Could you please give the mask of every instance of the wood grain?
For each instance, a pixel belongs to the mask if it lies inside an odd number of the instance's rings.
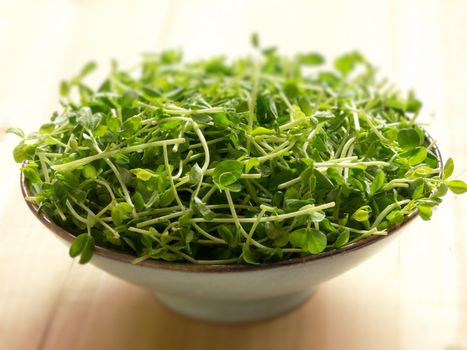
[[[465,179],[467,166],[467,139],[465,135],[467,106],[467,2],[460,0],[409,0],[253,1],[178,0],[174,1],[128,0],[18,0],[0,2],[0,278],[0,349],[172,349],[426,349],[467,350],[467,199],[451,195],[436,212],[431,222],[418,221],[393,245],[361,266],[320,286],[316,295],[303,306],[285,315],[266,321],[237,325],[212,324],[185,318],[174,313],[157,302],[148,291],[112,277],[91,266],[80,266],[69,259],[67,251],[28,211],[21,197],[18,182],[18,167],[9,156],[17,140],[3,129],[14,125],[32,132],[59,107],[57,87],[61,79],[72,76],[87,60],[94,59],[101,63],[104,75],[110,58],[115,57],[125,65],[135,63],[140,53],[171,47],[183,47],[188,58],[217,54],[239,55],[247,51],[250,32],[258,31],[266,45],[278,45],[287,53],[303,50],[316,50],[332,55],[355,48],[361,50],[403,89],[414,88],[425,103],[422,120],[437,140],[444,155],[456,158],[455,174]]]

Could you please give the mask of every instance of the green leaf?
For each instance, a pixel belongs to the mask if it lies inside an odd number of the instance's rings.
[[[283,89],[286,96],[291,99],[294,99],[298,97],[300,93],[300,91],[296,81],[295,80],[291,80],[289,79],[283,83]],[[301,110],[299,106],[293,104],[291,112],[293,119],[304,119],[305,117],[304,113]]]
[[[412,199],[418,199],[423,197],[424,196],[425,188],[425,184],[422,180],[419,184],[417,184],[414,190],[412,195]]]
[[[275,134],[275,132],[274,130],[263,127],[256,127],[256,128],[252,130],[250,134],[251,136],[264,135],[268,135]]]
[[[324,220],[326,216],[325,213],[324,213],[320,211],[318,211],[310,213],[310,218],[312,221],[313,222],[318,223]]]
[[[68,82],[66,81],[61,81],[59,88],[59,92],[61,97],[68,97],[70,93],[70,86]]]
[[[253,33],[251,36],[251,44],[253,47],[258,49],[260,46],[259,37],[257,33]]]
[[[365,62],[363,57],[360,53],[356,52],[352,52],[347,54],[346,54],[339,57],[335,60],[334,65],[337,70],[344,76],[346,76],[351,72],[353,71],[357,64]]]
[[[94,166],[90,165],[86,165],[82,170],[82,173],[85,178],[90,179],[94,178],[97,176],[97,172]]]
[[[144,181],[149,181],[152,177],[157,176],[154,172],[148,169],[136,168],[135,169],[131,169],[130,172],[136,176],[139,180]]]
[[[80,257],[79,264],[84,264],[90,261],[93,255],[95,245],[95,241],[93,237],[92,236],[88,236],[88,238],[85,243],[81,252]]]
[[[190,209],[191,210],[187,210],[186,213],[181,216],[178,221],[181,226],[189,226],[191,225],[191,221],[193,214],[194,214],[192,210]]]
[[[43,135],[52,133],[55,128],[55,124],[51,123],[47,123],[42,125],[39,130],[39,133]]]
[[[440,184],[438,188],[433,195],[433,197],[438,197],[438,198],[442,197],[446,195],[449,189],[448,185],[444,182]]]
[[[132,213],[133,209],[131,205],[126,202],[120,202],[122,203],[118,203],[118,207],[120,207],[123,212],[127,214]]]
[[[149,99],[156,98],[161,96],[161,91],[158,89],[154,88],[150,86],[144,85],[146,86],[142,86],[141,91],[141,92],[145,98]]]
[[[30,166],[30,164],[27,164],[26,166],[20,169],[23,173],[25,177],[29,182],[33,184],[37,184],[42,183],[42,181],[40,177],[38,169],[35,167]]]
[[[215,215],[214,214],[207,206],[202,200],[197,197],[195,197],[194,200],[194,205],[195,211],[201,215],[204,219],[208,220],[212,220]]]
[[[397,110],[401,112],[405,112],[407,108],[407,104],[405,100],[400,97],[399,95],[394,95],[385,98],[385,107]]]
[[[106,124],[109,130],[114,133],[119,131],[120,129],[121,123],[119,119],[117,118],[112,117],[106,119]]]
[[[257,158],[249,158],[245,166],[245,173],[247,173],[248,174],[252,168],[257,167],[261,164]]]
[[[91,130],[95,130],[101,121],[102,117],[103,116],[99,113],[93,113],[91,109],[90,108],[86,106],[87,107],[83,107],[79,110],[78,115],[77,122],[85,128]]]
[[[90,228],[94,227],[96,223],[96,215],[92,214],[94,213],[88,212],[87,219],[87,226]]]
[[[415,129],[411,128],[404,128],[399,131],[397,136],[398,142],[400,146],[401,147],[405,149],[413,149],[420,145],[421,140],[420,139],[419,135]]]
[[[213,174],[213,180],[217,187],[221,190],[223,190],[233,184],[239,179],[242,174],[243,170],[243,165],[240,161],[234,160],[224,160],[216,165]]]
[[[417,207],[420,217],[424,220],[430,220],[430,219],[432,215],[432,210],[430,206],[417,205]]]
[[[124,213],[116,206],[112,208],[111,212],[111,216],[114,223],[117,226],[121,225],[123,222],[124,217]]]
[[[84,248],[86,243],[89,239],[90,236],[86,233],[83,233],[76,237],[73,241],[69,249],[69,255],[74,258],[75,257],[79,255],[80,255]]]
[[[406,158],[408,163],[410,166],[414,166],[422,163],[426,158],[428,154],[428,153],[425,147],[417,147],[401,153],[400,154],[401,158]],[[432,168],[427,168],[428,172],[432,172]],[[416,170],[421,171],[421,168]]]
[[[350,235],[350,231],[348,230],[343,230],[339,235],[333,245],[334,248],[340,248],[347,244],[349,240]]]
[[[87,76],[96,70],[97,66],[97,64],[93,61],[91,61],[84,65],[79,74],[78,77],[81,79]]]
[[[214,126],[220,129],[226,129],[230,124],[230,122],[228,118],[225,113],[217,113],[213,115],[213,118]]]
[[[181,125],[181,121],[176,119],[177,120],[170,120],[166,121],[161,124],[161,128],[162,128],[165,130],[171,130],[175,129]]]
[[[249,264],[259,264],[258,260],[259,256],[258,255],[250,245],[244,244],[243,243],[242,250],[242,254],[241,256],[244,261]]]
[[[111,216],[113,221],[116,226],[122,225],[124,220],[127,216],[129,214],[133,211],[132,207],[127,203],[125,202],[121,202],[112,207],[111,212]]]
[[[121,97],[121,102],[122,106],[127,107],[132,105],[132,103],[138,99],[139,95],[137,91],[133,89],[129,89],[125,91]]]
[[[312,173],[314,176],[315,187],[321,191],[330,191],[334,189],[334,185],[328,176],[327,176],[316,169],[312,169]],[[305,181],[307,176],[310,176],[303,173],[301,174],[302,181]]]
[[[171,189],[173,188],[169,188],[162,193],[160,197],[160,206],[162,207],[166,207],[170,205],[175,199],[175,195],[173,190]]]
[[[37,146],[36,144],[27,144],[22,141],[21,143],[20,143],[14,148],[13,153],[14,158],[17,163],[21,163],[26,160],[32,160],[36,150]]]
[[[233,232],[235,232],[235,228],[227,225],[221,225],[217,227],[217,232],[220,238],[221,237],[230,247],[235,248],[238,244],[238,236]]]
[[[241,184],[237,183],[233,183],[235,184],[231,184],[225,187],[225,189],[229,189],[230,192],[239,192],[243,189],[242,188]]]
[[[371,183],[370,188],[370,192],[373,196],[376,193],[384,186],[385,182],[385,175],[384,171],[380,170],[379,170]]]
[[[352,177],[348,179],[349,186],[350,185],[355,189],[361,191],[359,192],[363,192],[365,191],[365,187],[363,183],[357,179]]]
[[[214,119],[210,116],[205,114],[201,114],[199,115],[194,115],[192,118],[192,120],[199,124],[207,124],[212,122],[213,120]]]
[[[142,211],[145,207],[145,203],[143,195],[140,192],[136,192],[133,197],[133,201],[135,205],[136,210],[138,211]]]
[[[108,129],[109,128],[105,125],[99,125],[94,131],[94,135],[96,138],[103,137],[106,133]]]
[[[413,166],[422,163],[426,158],[428,153],[427,152],[426,148],[422,147],[417,147],[417,148],[413,150],[413,154],[409,157],[409,165]]]
[[[139,116],[135,116],[128,119],[122,124],[121,125],[120,130],[121,128],[121,135],[124,137],[130,137],[134,135],[141,128],[142,122],[142,118]]]
[[[299,62],[300,63],[304,65],[322,65],[325,61],[324,57],[321,54],[317,53],[309,53],[307,54],[298,54],[297,58]]]
[[[331,224],[330,220],[326,218],[321,221],[320,226],[324,232],[326,232],[337,233],[338,229],[331,225]]]
[[[23,130],[19,128],[9,127],[11,128],[6,129],[6,133],[14,134],[22,138],[25,138],[25,135]]]
[[[345,181],[343,177],[342,176],[340,171],[333,167],[331,167],[327,169],[326,173],[329,178],[335,182],[336,182],[337,185],[345,186]]]
[[[454,162],[452,158],[449,158],[446,162],[444,166],[443,173],[443,177],[441,178],[445,179],[449,178],[452,174],[454,170]]]
[[[467,184],[461,180],[451,180],[446,182],[448,186],[449,190],[455,194],[462,194],[466,192],[467,190]]]
[[[126,237],[122,236],[121,238],[123,242],[127,244],[133,251],[135,253],[139,252],[138,251],[138,250],[132,240]]]
[[[310,228],[303,228],[294,231],[290,234],[289,239],[290,242],[293,246],[301,248],[307,253],[316,254],[321,253],[326,247],[327,243],[327,239],[325,234],[318,230]]]
[[[192,184],[197,184],[202,180],[203,174],[202,170],[196,162],[193,167],[190,169],[189,176],[189,182]]]
[[[392,225],[396,225],[401,224],[404,220],[405,217],[404,217],[403,213],[399,210],[394,210],[386,216],[386,218],[390,223]]]
[[[166,64],[171,64],[180,62],[182,58],[182,52],[179,50],[175,50],[171,49],[173,50],[165,50],[161,55],[161,61]]]
[[[287,237],[287,241],[288,243],[288,232],[285,231],[278,223],[271,221],[269,222],[261,223],[258,225],[264,225],[265,232],[268,238],[273,239],[273,240],[286,233]]]
[[[215,57],[209,60],[206,65],[205,67],[205,71],[210,74],[217,75],[231,75],[232,71],[230,67],[230,66],[227,65],[225,61],[225,57],[220,56],[222,57]]]
[[[351,218],[356,221],[360,222],[364,222],[369,220],[369,217],[372,211],[371,207],[368,205],[364,205],[354,212]]]

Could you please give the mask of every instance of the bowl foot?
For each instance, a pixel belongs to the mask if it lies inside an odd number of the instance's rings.
[[[244,300],[224,300],[204,299],[173,295],[159,292],[155,292],[156,298],[162,303],[171,309],[181,314],[191,317],[204,320],[218,322],[245,322],[263,319],[279,315],[296,307],[302,304],[314,294],[316,287],[302,292],[264,299]]]

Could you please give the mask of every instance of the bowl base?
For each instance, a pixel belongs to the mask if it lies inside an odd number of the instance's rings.
[[[282,314],[306,302],[315,293],[315,288],[296,293],[264,299],[230,300],[224,300],[204,299],[181,296],[157,292],[154,293],[157,299],[169,308],[181,314],[191,317],[204,320],[216,322],[243,322],[254,321],[268,318]]]

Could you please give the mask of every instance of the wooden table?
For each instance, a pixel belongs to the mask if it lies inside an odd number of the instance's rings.
[[[467,349],[467,198],[449,196],[430,222],[417,221],[397,242],[369,261],[348,273],[323,284],[313,298],[299,309],[274,319],[242,325],[218,325],[187,319],[168,310],[155,300],[150,292],[112,277],[89,265],[81,266],[67,257],[67,251],[28,211],[21,197],[18,184],[18,165],[11,160],[11,151],[18,139],[0,132],[0,349],[269,349]],[[46,0],[0,1],[0,127],[19,126],[30,132],[46,121],[58,104],[58,85],[61,79],[72,76],[87,60],[94,59],[103,64],[101,74],[106,72],[111,56],[128,65],[137,61],[139,53],[170,47],[183,47],[190,58],[219,53],[238,56],[249,51],[249,33],[258,30],[265,45],[278,45],[287,53],[316,49],[330,56],[355,48],[361,50],[403,89],[414,87],[424,102],[422,121],[426,123],[446,156],[453,156],[457,161],[455,173],[465,180],[467,165],[467,3],[463,0],[419,0],[245,1],[180,0],[176,1]]]

